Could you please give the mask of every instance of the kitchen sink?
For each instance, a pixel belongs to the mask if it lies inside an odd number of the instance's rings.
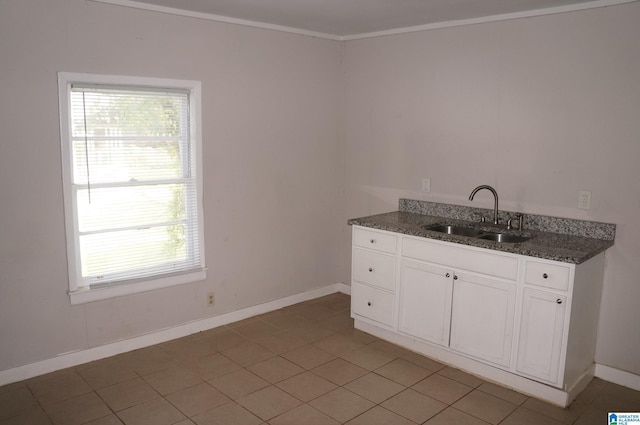
[[[478,237],[487,233],[480,230],[471,228],[459,226],[449,225],[444,225],[439,224],[435,225],[427,226],[425,229],[441,233],[445,233],[451,235],[456,235],[472,237]]]
[[[530,239],[530,237],[517,235],[514,234],[489,232],[473,228],[446,224],[436,224],[423,227],[427,230],[433,231],[450,235],[464,236],[469,237],[491,241],[499,243],[521,243]]]
[[[521,236],[512,234],[496,233],[487,233],[477,237],[480,239],[488,240],[500,243],[519,243],[524,242],[530,239],[529,237]]]

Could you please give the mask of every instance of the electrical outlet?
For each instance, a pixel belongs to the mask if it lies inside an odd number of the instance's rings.
[[[431,187],[431,183],[430,178],[423,178],[422,181],[422,190],[426,192],[430,192]]]
[[[211,292],[207,294],[207,298],[208,304],[209,306],[213,306],[215,303],[215,297],[214,292]]]
[[[578,194],[578,208],[584,210],[590,210],[591,204],[591,192],[589,191],[579,191]]]

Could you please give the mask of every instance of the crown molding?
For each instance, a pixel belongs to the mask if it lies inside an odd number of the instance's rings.
[[[485,17],[456,20],[435,23],[389,30],[344,36],[340,37],[342,41],[346,41],[401,34],[423,31],[470,25],[527,18],[572,12],[636,2],[640,0],[595,0],[590,2],[582,3],[571,5],[548,8],[519,12],[487,16]]]
[[[290,33],[338,41],[342,40],[341,36],[317,32],[291,27],[229,17],[225,16],[187,10],[157,5],[130,0],[89,0],[95,2],[127,7],[168,14],[207,20],[250,27]]]
[[[378,37],[447,28],[470,25],[550,15],[618,5],[636,2],[640,0],[598,0],[570,5],[482,17],[433,23],[381,31],[349,35],[339,35],[310,31],[298,28],[278,25],[255,21],[233,18],[225,16],[155,5],[133,0],[90,0],[90,1],[151,11],[182,16],[251,27],[277,31],[337,41],[346,41]]]

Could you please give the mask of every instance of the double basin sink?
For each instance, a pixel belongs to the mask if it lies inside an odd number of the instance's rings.
[[[445,224],[435,224],[423,227],[427,230],[451,235],[464,236],[501,243],[521,243],[529,240],[530,237],[506,233],[490,232],[478,229],[468,227]]]

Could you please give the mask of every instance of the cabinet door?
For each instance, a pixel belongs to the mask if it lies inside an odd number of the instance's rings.
[[[516,287],[515,283],[508,283],[466,274],[457,274],[454,281],[451,332],[451,348],[455,350],[501,366],[508,367],[510,362],[513,339]]]
[[[402,264],[400,289],[399,330],[404,333],[421,339],[441,345],[448,346],[450,325],[453,272],[447,269],[420,263],[405,260]]]
[[[523,302],[517,360],[517,371],[524,374],[556,384],[558,379],[564,327],[566,303],[566,297],[548,292],[525,288],[523,294]]]

